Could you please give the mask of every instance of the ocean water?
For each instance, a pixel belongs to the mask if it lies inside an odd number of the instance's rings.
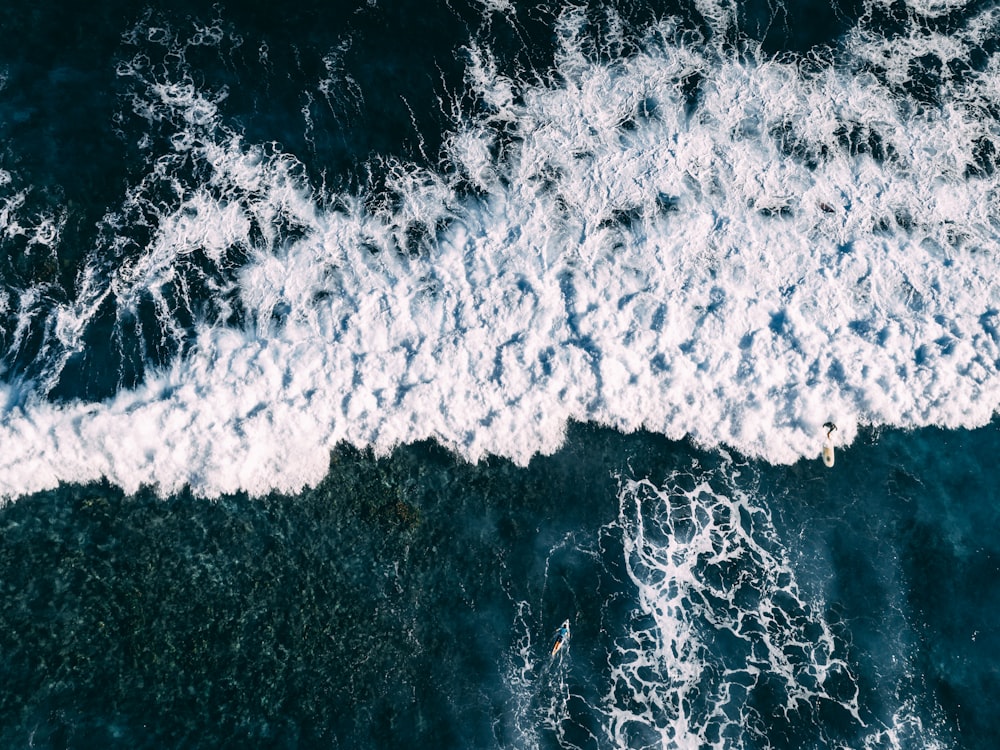
[[[1000,470],[1000,5],[958,0],[819,2],[441,0],[214,4],[10,0],[0,10],[0,747],[19,748],[996,748],[1000,739]],[[554,632],[568,618],[573,637],[552,657]],[[837,453],[833,468],[819,458],[828,439]]]

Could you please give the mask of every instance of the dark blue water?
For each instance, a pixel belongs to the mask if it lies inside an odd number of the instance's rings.
[[[4,691],[1,705],[4,746],[69,747],[521,746],[532,736],[539,746],[607,747],[599,707],[611,683],[609,664],[634,621],[634,588],[622,571],[622,531],[616,527],[617,472],[664,478],[682,472],[681,486],[717,476],[718,459],[650,436],[625,436],[575,427],[563,452],[521,470],[499,461],[471,467],[429,444],[408,447],[381,461],[352,450],[337,451],[322,485],[298,496],[228,497],[209,502],[186,495],[163,499],[144,492],[132,497],[103,485],[69,487],[20,499],[2,513]],[[1000,634],[993,617],[998,605],[997,491],[987,466],[998,441],[995,427],[980,431],[871,434],[843,456],[844,470],[833,474],[810,462],[779,470],[748,465],[732,483],[773,514],[775,536],[769,543],[785,550],[812,617],[827,621],[846,671],[825,697],[786,714],[782,680],[760,680],[744,697],[751,723],[715,742],[738,747],[901,746],[989,747],[998,727],[990,706],[998,688],[996,665]],[[527,630],[535,653],[527,695],[512,695],[506,671]],[[562,661],[547,663],[548,633],[564,615],[572,618],[574,637]],[[718,638],[707,664],[756,661],[740,642]],[[560,688],[568,693],[551,728],[531,702],[546,704]],[[897,739],[871,739],[906,704]],[[804,616],[799,604],[774,598],[790,621]],[[856,698],[861,723],[839,703]]]
[[[591,2],[573,12],[551,3],[449,2],[226,3],[212,7],[104,1],[90,7],[50,1],[0,7],[0,490],[0,746],[51,748],[993,748],[1000,736],[1000,546],[998,330],[995,103],[988,101],[1000,24],[989,4]],[[837,419],[835,467],[822,466],[820,423]],[[783,101],[809,95],[824,106],[795,116],[773,115]],[[555,658],[551,638],[567,618],[573,637]],[[661,148],[686,165],[677,179],[656,160]],[[615,122],[615,91],[640,91]],[[644,139],[678,113],[672,138]]]

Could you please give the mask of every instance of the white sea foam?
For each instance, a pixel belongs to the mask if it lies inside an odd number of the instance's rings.
[[[627,480],[621,487],[619,525],[623,537],[626,569],[638,592],[634,626],[611,659],[611,684],[605,702],[608,739],[613,747],[729,748],[767,745],[773,718],[783,714],[793,730],[815,743],[824,733],[818,716],[836,705],[855,732],[864,733],[865,724],[859,712],[857,681],[844,657],[845,645],[799,590],[792,569],[785,560],[767,512],[738,490],[721,493],[703,472],[686,480],[672,479],[660,488],[646,480]]]
[[[873,655],[875,662],[892,659],[889,670],[876,666],[877,684],[872,685],[870,658],[860,665],[849,633],[826,620],[831,608],[822,591],[799,586],[800,568],[792,565],[765,503],[737,485],[743,468],[727,456],[716,470],[694,464],[656,484],[647,478],[620,479],[618,519],[601,530],[600,539],[568,537],[549,550],[547,561],[569,554],[600,562],[601,570],[580,578],[605,591],[622,591],[622,597],[606,593],[605,611],[588,610],[589,626],[601,622],[600,635],[591,635],[584,667],[576,670],[571,652],[566,663],[548,658],[549,642],[533,643],[539,625],[528,602],[518,602],[513,631],[522,635],[509,651],[502,675],[512,697],[503,747],[539,747],[556,735],[560,747],[669,748],[715,748],[722,750],[775,746],[897,748],[912,746],[945,747],[938,736],[942,720],[935,699],[912,685],[912,650],[895,631],[885,634],[886,653]],[[878,700],[870,700],[864,693],[878,691]],[[632,609],[623,614],[623,601]]]
[[[27,257],[29,263],[45,264],[51,269],[58,268],[58,248],[66,221],[66,212],[49,207],[40,208],[30,200],[31,189],[22,185],[17,176],[0,168],[0,246],[12,258]],[[32,326],[52,329],[55,320],[48,316],[49,310],[48,299],[61,295],[52,279],[32,286],[12,287],[0,290],[0,316],[10,316],[11,323],[2,333],[8,352],[16,357],[24,345]],[[19,388],[11,387],[4,401],[9,403]],[[0,375],[6,375],[6,365],[0,362]],[[46,347],[42,355],[48,357],[51,352]],[[62,362],[57,362],[56,368],[61,367]],[[4,83],[0,78],[0,91]]]
[[[493,453],[521,463],[560,447],[568,420],[597,422],[628,431],[641,428],[782,463],[819,455],[826,420],[838,423],[837,439],[850,444],[860,425],[973,427],[988,422],[1000,404],[1000,292],[997,287],[998,175],[976,165],[976,148],[1000,141],[997,122],[984,116],[999,87],[1000,64],[938,83],[944,106],[924,106],[906,96],[905,62],[923,53],[965,57],[981,36],[996,34],[996,15],[986,10],[948,40],[913,32],[902,44],[879,42],[859,26],[835,65],[771,60],[749,48],[739,55],[686,39],[667,21],[651,29],[642,52],[610,62],[594,62],[579,39],[583,16],[568,11],[560,22],[556,75],[547,83],[516,81],[497,74],[487,49],[471,50],[468,83],[486,111],[457,123],[444,148],[450,167],[442,173],[391,162],[382,165],[392,199],[319,193],[304,178],[294,157],[230,132],[217,111],[224,92],[200,92],[185,72],[172,76],[140,54],[119,71],[142,84],[132,107],[154,127],[173,127],[172,152],[160,156],[108,224],[127,234],[131,214],[155,227],[151,242],[137,255],[97,247],[76,299],[54,312],[53,362],[73,356],[101,300],[112,294],[124,327],[142,299],[153,301],[163,340],[174,340],[185,355],[106,403],[57,405],[8,393],[0,425],[0,494],[9,497],[71,481],[105,478],[129,490],[150,484],[167,493],[188,485],[199,495],[297,489],[322,478],[332,446],[343,440],[384,452],[401,443],[432,437],[473,461]],[[215,290],[210,312],[201,311],[186,291],[196,280]],[[191,306],[196,332],[178,322],[178,309]],[[243,329],[222,324],[236,308],[246,313]],[[702,80],[696,102],[685,93],[685,81]]]
[[[864,738],[864,750],[903,750],[907,748],[919,747],[928,750],[945,750],[953,745],[939,737],[935,728],[927,725],[921,717],[919,710],[912,705],[913,701],[908,699],[893,715],[891,724],[875,731]]]
[[[516,614],[513,630],[521,635],[507,656],[503,671],[504,686],[510,693],[510,700],[503,721],[498,721],[495,730],[499,747],[535,750],[545,746],[544,737],[556,737],[560,747],[575,747],[573,743],[566,741],[567,728],[575,723],[569,719],[569,705],[572,695],[566,660],[570,659],[571,641],[557,659],[550,655],[551,641],[535,645],[532,635],[537,625],[527,602],[515,602]]]
[[[910,655],[905,649],[893,652],[894,672],[879,674],[881,701],[872,706],[860,705],[861,682],[847,659],[850,646],[823,617],[829,604],[813,600],[801,590],[766,507],[731,482],[739,473],[738,467],[726,460],[720,473],[694,466],[690,473],[679,472],[659,485],[642,478],[621,481],[618,522],[610,530],[621,534],[627,574],[639,594],[628,634],[618,640],[609,660],[610,684],[600,709],[610,747],[727,748],[770,746],[778,734],[792,733],[802,745],[841,747],[945,747],[936,727],[940,710],[930,697],[899,699],[909,691]]]
[[[66,217],[55,211],[43,212],[30,210],[27,204],[29,189],[14,189],[14,177],[8,172],[0,168],[0,239],[7,240],[19,238],[24,241],[27,253],[53,253],[60,239]]]

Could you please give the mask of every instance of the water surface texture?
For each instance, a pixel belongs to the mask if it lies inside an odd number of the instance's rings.
[[[7,747],[546,748],[993,748],[1000,733],[1000,494],[996,464],[1000,399],[1000,8],[981,2],[532,2],[460,0],[263,3],[12,2],[0,9],[0,745]],[[552,658],[554,632],[568,618],[572,639]],[[819,460],[831,421],[836,465]]]

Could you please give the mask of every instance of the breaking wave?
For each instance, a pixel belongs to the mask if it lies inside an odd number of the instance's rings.
[[[996,166],[1000,64],[993,48],[1000,11],[916,2],[888,33],[876,2],[834,50],[781,56],[663,19],[629,43],[609,12],[595,44],[586,12],[569,8],[558,19],[554,67],[515,76],[499,65],[486,39],[471,39],[465,51],[466,89],[440,101],[451,121],[436,168],[376,158],[368,186],[351,191],[318,185],[303,160],[275,143],[252,143],[220,110],[229,92],[201,86],[189,60],[197,47],[228,55],[240,41],[221,25],[196,26],[184,35],[147,18],[125,40],[135,54],[118,64],[130,116],[146,123],[147,171],[100,223],[100,239],[77,278],[74,298],[55,302],[36,286],[2,292],[7,379],[2,388],[0,494],[10,497],[67,482],[104,478],[129,490],[151,485],[166,493],[188,486],[198,495],[298,489],[323,477],[332,447],[343,442],[384,451],[430,437],[472,461],[496,454],[521,464],[560,447],[569,420],[651,431],[784,464],[819,454],[826,420],[848,444],[862,425],[973,427],[988,422],[1000,403],[1000,293],[995,282],[1000,218]],[[1,171],[0,234],[46,253],[60,242],[60,216],[28,212],[16,174]],[[105,344],[114,354],[120,387],[103,399],[53,398],[67,380],[86,377],[90,349],[110,314]],[[331,49],[310,98],[346,111],[361,94]],[[37,363],[19,373],[16,363],[30,329],[40,330]],[[724,29],[728,4],[701,11]],[[513,11],[493,2],[484,14]]]

